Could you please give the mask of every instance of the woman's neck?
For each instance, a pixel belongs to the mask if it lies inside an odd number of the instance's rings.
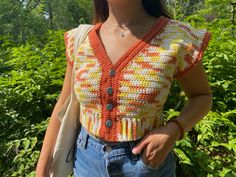
[[[148,15],[143,7],[142,2],[142,0],[108,0],[109,10],[109,16],[107,20],[111,24],[116,24],[121,26],[125,25],[136,24],[142,23],[145,19],[150,18],[150,15]]]

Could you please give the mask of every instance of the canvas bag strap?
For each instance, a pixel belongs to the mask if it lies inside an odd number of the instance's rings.
[[[84,40],[89,32],[93,26],[93,25],[86,24],[82,24],[80,25],[75,29],[74,36],[74,52],[76,52],[78,48],[78,47]],[[76,56],[76,53],[74,53],[74,56]]]
[[[77,55],[77,51],[79,46],[83,41],[92,27],[92,25],[79,25],[79,27],[75,29],[74,36],[74,56],[76,59]],[[77,115],[79,111],[78,110],[78,106],[77,102],[75,102],[76,99],[74,87],[75,69],[76,62],[74,61],[71,78],[71,95],[70,99],[71,105],[71,109],[74,115],[75,115],[73,120],[77,127],[79,128],[80,123],[77,118],[78,118],[79,115]],[[66,159],[68,160],[72,151],[74,148],[75,144],[74,144],[69,151]]]

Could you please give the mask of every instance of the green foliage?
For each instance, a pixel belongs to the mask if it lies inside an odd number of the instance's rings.
[[[36,124],[32,124],[30,129],[27,130],[23,133],[25,134],[24,138],[19,139],[11,140],[7,142],[2,146],[0,146],[0,148],[1,152],[5,152],[4,155],[1,155],[0,167],[1,171],[0,170],[1,176],[26,176],[30,177],[31,176],[35,176],[34,171],[35,165],[39,156],[40,151],[39,151],[42,144],[42,136],[44,133],[47,127],[48,123],[48,119]],[[37,139],[40,138],[40,140]]]
[[[39,37],[42,35],[46,34],[48,29],[54,30],[67,29],[78,26],[81,23],[87,23],[91,22],[92,18],[92,1],[82,0],[79,1],[75,0],[26,0],[0,0],[0,19],[1,23],[0,28],[0,35],[10,35],[14,39],[15,43],[20,43],[25,42],[29,40],[33,37]]]
[[[32,158],[32,156],[37,157],[45,129],[44,122],[45,118],[50,117],[52,110],[60,91],[63,81],[66,63],[65,56],[65,49],[63,41],[63,31],[49,31],[47,35],[41,37],[43,38],[35,40],[29,41],[25,44],[19,45],[13,47],[1,56],[9,58],[6,60],[1,60],[7,69],[0,76],[0,102],[1,106],[0,110],[1,120],[0,128],[1,130],[0,139],[4,142],[5,146],[1,147],[3,153],[0,157],[0,164],[5,168],[0,168],[7,170],[7,174],[12,174],[14,176],[20,176],[20,174],[26,174],[25,172],[32,170],[35,164],[36,158]],[[24,149],[30,141],[30,144],[34,142],[38,145],[26,150]],[[8,48],[9,44],[9,40],[1,46]],[[38,42],[38,40],[42,41],[46,39],[43,44]],[[4,159],[11,159],[14,161],[7,161]],[[38,126],[37,123],[41,123]],[[37,140],[39,137],[40,141]]]
[[[30,36],[35,35],[40,35],[44,34],[47,30],[47,23],[42,10],[41,9],[42,3],[39,8],[38,6],[34,5],[35,1],[32,1],[29,5],[26,1],[8,0],[1,0],[0,3],[0,19],[1,23],[0,28],[0,33],[1,35],[5,34],[7,35],[11,35],[15,41],[16,42],[23,42],[30,38]],[[35,12],[38,11],[37,13]]]
[[[82,0],[49,0],[47,4],[47,8],[46,10],[48,15],[48,19],[50,23],[51,29],[69,29],[69,28],[78,26],[81,23],[87,23],[91,22],[92,18],[92,1]]]
[[[236,127],[233,119],[236,115],[236,110],[235,110],[224,113],[211,112],[190,131],[187,134],[183,140],[177,142],[174,149],[175,152],[178,157],[178,170],[180,176],[196,176],[201,177],[210,176],[219,177],[232,176],[232,177],[236,175],[235,159],[236,147],[235,137]],[[171,109],[166,112],[167,119],[178,115],[180,113]]]

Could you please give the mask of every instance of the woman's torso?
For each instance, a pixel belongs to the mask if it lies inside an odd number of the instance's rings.
[[[113,142],[137,140],[153,129],[163,125],[162,112],[163,106],[167,98],[170,88],[172,80],[177,76],[183,74],[199,60],[199,54],[203,48],[202,41],[208,37],[206,31],[197,30],[183,23],[163,17],[157,20],[155,25],[145,34],[143,38],[137,40],[130,46],[117,53],[123,53],[121,57],[110,58],[99,36],[99,30],[102,24],[96,24],[84,41],[79,47],[74,58],[70,57],[70,48],[73,42],[73,30],[66,33],[67,57],[75,67],[75,80],[74,87],[77,98],[80,104],[80,122],[91,134],[100,139]],[[112,50],[116,51],[116,46],[112,41],[111,45],[106,43],[106,46],[113,45]]]

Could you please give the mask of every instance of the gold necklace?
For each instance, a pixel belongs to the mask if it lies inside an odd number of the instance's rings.
[[[125,37],[125,32],[130,29],[136,25],[138,24],[127,24],[129,25],[122,26],[122,28],[126,28],[120,33],[120,37]],[[113,26],[120,27],[120,25],[111,24],[109,21],[106,21],[108,24]]]

